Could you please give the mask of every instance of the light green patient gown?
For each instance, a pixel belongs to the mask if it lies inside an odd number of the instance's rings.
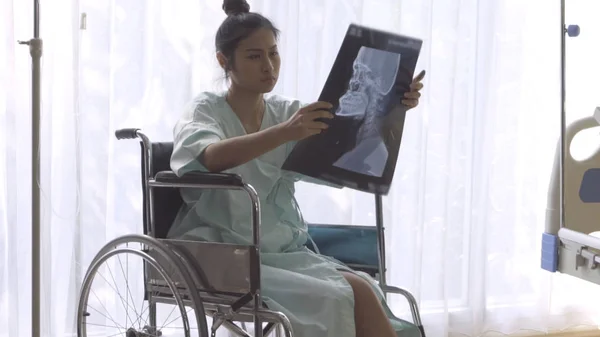
[[[245,164],[225,172],[240,175],[257,190],[261,204],[261,252],[262,264],[261,269],[262,293],[265,304],[272,310],[283,312],[290,319],[296,337],[355,337],[353,290],[338,270],[350,270],[331,258],[316,254],[305,247],[308,238],[306,225],[294,196],[295,184],[300,178],[308,179],[280,168],[295,143],[288,143]],[[181,238],[241,244],[251,244],[250,204],[247,194],[242,191],[181,189],[184,205],[169,233],[169,238]],[[225,99],[225,93],[213,93],[205,92],[197,96],[189,105],[174,129],[174,149],[171,161],[171,169],[179,176],[191,171],[206,171],[197,158],[209,144],[225,139],[246,134],[244,127]],[[266,106],[261,130],[285,121],[303,105],[299,102],[276,95],[265,97]],[[399,336],[418,336],[418,330],[405,322],[393,318],[388,307],[384,306]],[[374,281],[366,274],[357,273],[369,281],[383,302],[383,294]]]

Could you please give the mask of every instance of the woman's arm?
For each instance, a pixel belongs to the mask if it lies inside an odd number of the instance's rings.
[[[316,102],[300,109],[288,120],[282,123],[252,134],[224,139],[207,146],[200,157],[200,161],[206,169],[212,172],[218,172],[230,169],[246,163],[290,141],[296,141],[319,133],[329,126],[325,123],[314,120],[320,118],[331,118],[334,116],[325,109],[331,108],[331,104],[324,102]]]
[[[251,134],[225,139],[207,146],[200,159],[202,164],[211,172],[221,172],[238,166],[246,163],[282,145],[288,141],[282,131],[282,125],[280,124]]]

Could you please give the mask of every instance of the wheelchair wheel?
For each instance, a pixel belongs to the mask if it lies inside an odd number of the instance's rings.
[[[78,337],[99,336],[150,337],[166,336],[204,337],[208,336],[204,308],[189,272],[175,254],[157,240],[146,236],[131,235],[119,238],[109,243],[96,255],[89,268],[83,281],[77,316]]]

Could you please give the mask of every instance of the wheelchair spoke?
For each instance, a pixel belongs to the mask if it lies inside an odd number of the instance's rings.
[[[96,309],[92,307],[89,307],[92,309],[97,312],[102,316],[110,320],[116,325],[118,325],[114,327],[120,330],[122,330],[120,329],[126,330],[125,328],[121,326],[113,319],[108,317]],[[113,327],[111,326],[96,324],[92,324],[88,323],[88,324],[97,326],[108,327]]]
[[[126,322],[125,326],[129,325],[127,323],[127,319],[128,317],[130,321],[131,320],[129,316],[129,314],[127,310],[128,304],[129,303],[124,302],[123,296],[118,292],[115,288],[112,288],[116,291],[117,291],[117,294],[121,300],[121,302],[123,305],[123,306],[127,313]],[[107,268],[116,287],[117,283],[118,282],[116,282],[113,274],[110,268],[110,266],[111,265],[107,264]],[[116,257],[119,258],[119,256]]]
[[[141,325],[141,321],[144,318],[142,318],[146,311],[149,310],[150,306],[151,305],[147,305],[145,309],[142,310],[142,311],[138,316],[136,320],[136,323],[140,323],[140,325],[137,326],[140,327],[148,325],[149,325],[148,318],[145,318],[144,321],[144,325]],[[148,302],[146,301],[142,298],[142,302],[141,307],[144,308],[144,303]],[[158,292],[156,292],[152,295],[158,295]]]
[[[131,293],[129,286],[129,278],[127,273],[125,273],[121,260],[119,256],[117,256],[121,270],[124,276],[127,290],[128,297],[126,297],[126,302],[129,307],[129,299],[131,299],[131,303],[133,307],[134,313],[139,317],[137,310],[135,306],[135,302]],[[126,263],[128,266],[129,257],[130,256],[126,256]],[[132,322],[133,324],[133,319]]]
[[[144,297],[142,297],[141,300],[141,307],[143,310],[141,312],[139,316],[137,321],[140,321],[141,324],[141,321],[142,317],[146,311],[147,310],[148,310],[150,306],[149,305],[145,308],[147,309],[143,309],[144,308],[144,304],[146,301],[145,302]],[[148,323],[147,319],[145,322],[145,325],[149,324]]]
[[[80,313],[81,337],[94,336],[130,336],[191,336],[187,308],[180,302],[181,298],[171,294],[178,294],[179,290],[172,279],[172,272],[159,265],[157,261],[143,249],[136,250],[131,248],[118,248],[103,256],[88,277],[92,280],[87,282],[82,292],[87,294],[84,298],[84,303]],[[194,329],[193,335],[198,337],[198,329]],[[172,303],[168,298],[175,299]]]
[[[133,322],[134,326],[142,327],[140,326],[142,326],[141,323],[142,323],[141,320],[143,319],[142,317],[146,311],[147,309],[148,311],[149,307],[148,305],[140,314],[138,314],[136,319],[134,323]],[[149,325],[148,324],[147,320],[144,321],[145,325]],[[144,301],[143,301],[141,306],[144,307]]]
[[[100,304],[107,313],[110,316],[108,317],[106,316],[101,313],[96,309],[92,307],[90,307],[100,314],[106,318],[110,320],[114,323],[118,325],[118,323],[112,317],[108,312],[108,311],[104,305],[103,305],[101,300],[100,299],[92,289],[92,292]],[[123,328],[122,326],[121,328]]]
[[[168,325],[176,321],[181,318],[181,314],[180,316],[174,319],[167,323],[166,324],[167,325]],[[190,313],[193,309],[189,309],[187,312],[188,316]],[[165,324],[163,324],[163,328],[164,326]]]
[[[175,306],[173,306],[173,308],[165,320],[164,320],[162,325],[161,326],[161,330],[166,325],[165,323],[171,316],[174,311],[177,307]],[[173,322],[172,320],[171,322]],[[168,322],[167,324],[169,324]]]
[[[106,327],[120,329],[123,327],[114,326],[104,325],[89,323],[88,323],[88,325],[97,326]]]
[[[142,317],[147,310],[149,310],[150,306],[151,305],[147,305],[146,308],[147,309],[144,309],[140,315],[139,321],[140,320],[141,322]],[[148,325],[149,323],[147,318],[145,319],[144,320],[144,325]],[[143,303],[142,306],[143,308]]]
[[[106,283],[107,281],[107,285],[108,285],[112,288],[111,289],[118,293],[119,297],[120,298],[122,303],[124,304],[123,302],[123,298],[118,291],[119,290],[117,290],[109,284],[108,284],[108,280],[106,280],[106,278],[99,272],[98,272],[100,276]],[[117,282],[113,281],[115,284],[116,286],[116,283]],[[131,307],[130,305],[129,307]],[[113,279],[114,281],[114,278]]]

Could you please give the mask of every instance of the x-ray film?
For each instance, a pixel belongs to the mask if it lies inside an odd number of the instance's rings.
[[[348,29],[331,71],[318,100],[332,103],[333,120],[324,120],[330,127],[322,133],[298,142],[284,164],[282,168],[331,183],[370,193],[387,194],[393,178],[402,137],[405,118],[407,109],[402,103],[404,93],[409,91],[422,44],[421,40],[352,24]]]

